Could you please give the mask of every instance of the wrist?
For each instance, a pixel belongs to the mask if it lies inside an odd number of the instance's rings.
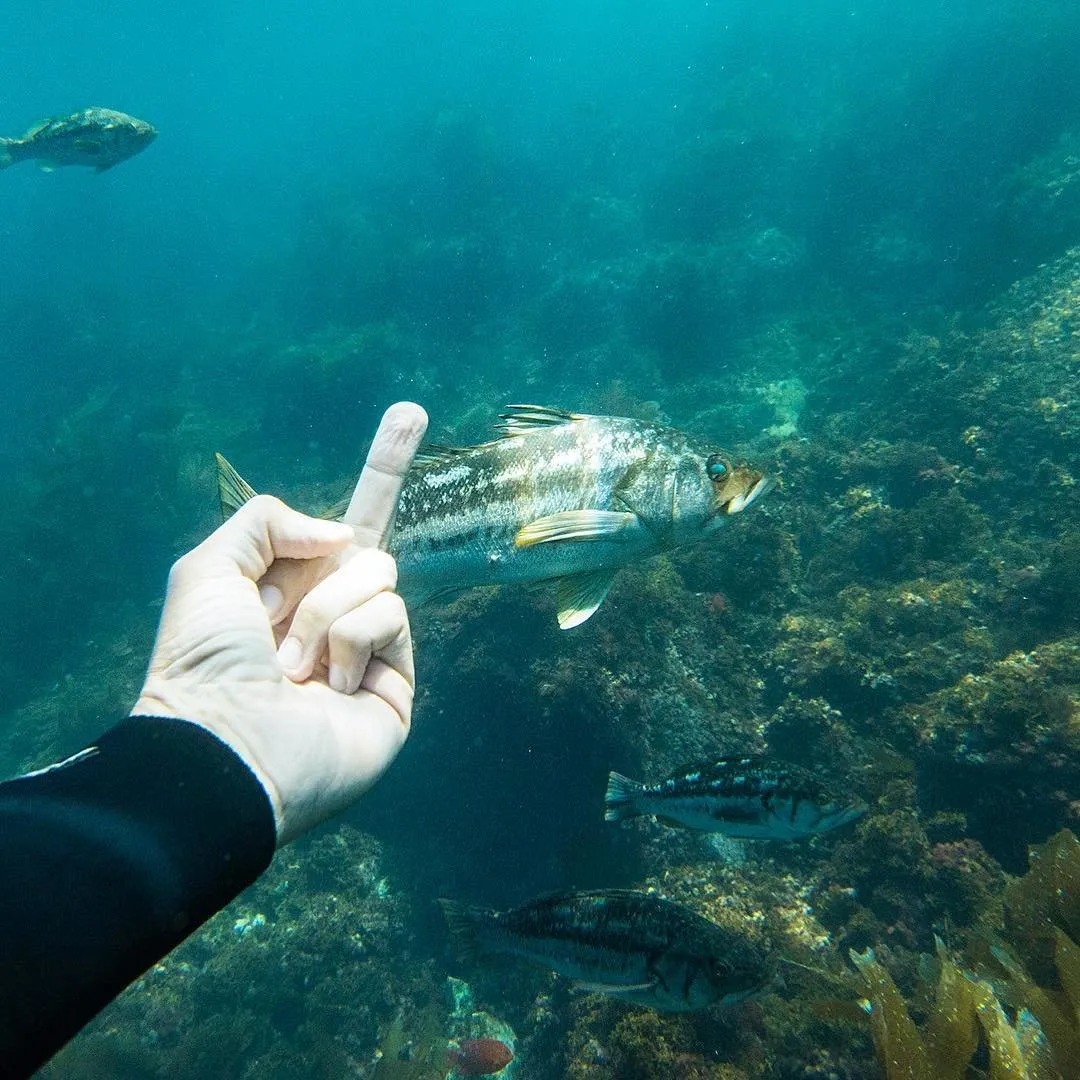
[[[146,685],[130,712],[130,717],[165,718],[189,723],[208,732],[231,750],[252,773],[264,791],[272,809],[277,837],[281,838],[283,825],[283,806],[279,791],[262,765],[255,750],[236,730],[221,710],[213,708],[205,699],[197,705],[176,700],[176,695],[168,693],[167,689],[157,689]]]

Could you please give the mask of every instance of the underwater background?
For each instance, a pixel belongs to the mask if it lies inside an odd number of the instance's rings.
[[[218,524],[213,451],[222,450],[256,486],[316,512],[349,489],[383,407],[405,397],[427,407],[437,443],[484,440],[503,404],[519,401],[665,422],[746,455],[780,478],[780,486],[706,544],[624,570],[600,612],[579,629],[559,631],[550,594],[517,588],[478,590],[413,612],[419,683],[413,737],[385,780],[339,821],[281,852],[264,879],[133,987],[43,1072],[49,1077],[425,1080],[444,1075],[447,1039],[490,1034],[514,1042],[514,1080],[803,1078],[1080,1076],[1080,844],[1080,700],[1080,11],[1073,0],[884,3],[579,0],[575,4],[289,3],[6,2],[0,9],[0,135],[18,136],[40,118],[101,104],[155,124],[155,144],[107,173],[18,165],[0,174],[0,436],[3,647],[0,651],[0,774],[11,775],[69,754],[127,712],[141,683],[170,562]],[[753,927],[783,958],[783,980],[748,1004],[674,1017],[571,990],[565,980],[523,964],[462,963],[451,950],[437,897],[505,907],[566,886],[651,888],[715,920]],[[604,825],[601,800],[609,769],[656,780],[685,762],[761,751],[820,770],[870,805],[859,824],[803,844],[716,843],[654,824]]]

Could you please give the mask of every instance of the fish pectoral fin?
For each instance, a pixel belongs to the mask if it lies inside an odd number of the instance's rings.
[[[571,988],[574,992],[581,993],[599,992],[615,995],[641,991],[645,991],[653,989],[655,985],[655,980],[648,981],[634,984],[575,981]]]
[[[43,160],[38,162],[37,168],[44,173],[51,173],[57,170],[57,165],[48,161]]]
[[[599,570],[567,576],[556,580],[557,615],[560,628],[566,630],[579,625],[591,617],[603,602],[613,582],[617,569],[606,568]]]
[[[223,520],[228,518],[247,502],[256,496],[256,492],[237,472],[233,467],[220,453],[215,453],[217,467],[218,489],[222,516]]]
[[[518,530],[514,541],[517,548],[526,548],[537,544],[555,541],[581,541],[601,539],[615,539],[637,519],[634,513],[586,509],[554,513],[532,521]]]

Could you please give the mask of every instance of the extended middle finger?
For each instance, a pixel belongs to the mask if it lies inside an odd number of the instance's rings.
[[[410,402],[398,402],[386,410],[372,443],[362,472],[343,520],[353,526],[357,543],[363,547],[385,547],[388,542],[403,480],[426,431],[428,420],[426,412],[417,404]]]

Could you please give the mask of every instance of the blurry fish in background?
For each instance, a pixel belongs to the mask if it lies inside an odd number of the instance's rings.
[[[452,1069],[452,1076],[489,1076],[501,1072],[514,1058],[513,1050],[500,1040],[491,1038],[462,1039],[447,1051],[446,1060],[447,1067]]]
[[[566,630],[587,620],[603,602],[619,569],[625,564],[707,538],[729,517],[745,510],[774,485],[762,472],[676,430],[633,419],[580,414],[531,405],[512,405],[501,415],[500,434],[496,440],[463,448],[423,447],[403,486],[390,550],[398,562],[400,593],[410,605],[474,586],[551,580],[556,588],[559,626]],[[219,454],[219,491],[224,514],[231,513],[256,493]],[[327,516],[341,516],[345,503],[329,511]]]
[[[464,960],[486,953],[514,955],[552,969],[574,980],[578,990],[599,992],[662,1011],[683,1012],[742,1000],[761,990],[770,979],[765,949],[748,933],[712,923],[689,908],[656,896],[627,889],[552,893],[505,912],[471,906],[440,900],[457,949]]]
[[[762,756],[733,755],[699,766],[687,767],[654,784],[644,784],[615,772],[610,773],[605,798],[605,821],[618,821],[637,816],[652,815],[668,825],[708,832],[718,832],[737,839],[801,840],[839,827],[860,817],[867,808],[856,799],[832,790],[811,770]]]
[[[41,121],[19,138],[0,138],[0,170],[22,161],[35,159],[44,172],[71,165],[93,167],[98,172],[102,172],[142,151],[153,141],[158,132],[152,125],[122,112],[104,108],[92,107],[64,117],[51,118]]]

